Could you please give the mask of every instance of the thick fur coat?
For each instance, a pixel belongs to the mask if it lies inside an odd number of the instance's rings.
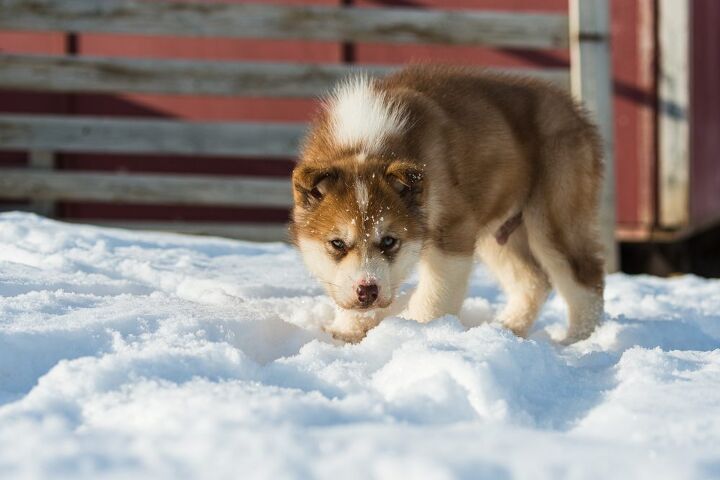
[[[598,236],[597,217],[602,166],[597,130],[567,94],[541,81],[456,68],[412,66],[379,81],[360,76],[341,83],[327,98],[306,139],[299,162],[293,174],[294,206],[291,234],[309,269],[324,285],[339,307],[337,318],[327,329],[339,338],[355,342],[387,315],[400,314],[424,323],[445,314],[457,314],[463,302],[474,260],[481,259],[492,270],[508,296],[500,321],[518,335],[526,336],[553,285],[568,304],[569,324],[566,343],[588,337],[600,320],[603,309],[603,260]],[[397,298],[398,288],[417,264],[420,282],[406,303]]]

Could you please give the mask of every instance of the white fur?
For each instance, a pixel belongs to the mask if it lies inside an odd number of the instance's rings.
[[[368,190],[366,184],[362,181],[358,179],[355,185],[357,203],[364,218],[366,214],[369,201],[369,195]]]
[[[356,234],[357,236],[356,227],[351,223],[337,223],[334,229],[334,232],[337,238],[343,240],[346,244],[351,245],[356,241]]]
[[[379,311],[375,310],[359,312],[354,310],[344,309],[338,307],[332,323],[324,327],[325,331],[333,335],[334,338],[348,342],[356,342],[361,340],[365,335],[368,330],[376,326],[382,319],[384,315],[379,314]]]
[[[393,299],[400,284],[407,276],[419,257],[421,246],[420,242],[408,242],[402,246],[394,262],[390,263],[376,248],[358,248],[352,251],[339,262],[335,262],[328,253],[324,242],[302,237],[298,239],[298,245],[308,269],[324,284],[330,294],[339,306],[343,308],[352,308],[357,299],[357,286],[363,282],[372,281],[378,285],[379,291],[378,305],[388,305]]]
[[[566,336],[562,343],[571,344],[577,341],[589,337],[601,321],[604,309],[604,300],[601,294],[574,282],[568,282],[568,286],[557,285],[558,290],[566,301],[568,306],[569,327]]]
[[[601,292],[589,288],[577,282],[570,266],[564,256],[560,255],[548,239],[540,235],[529,235],[530,246],[534,254],[548,275],[553,285],[565,301],[568,307],[568,316],[569,328],[563,343],[569,344],[589,336],[602,319],[604,300]]]
[[[485,235],[479,239],[476,245],[476,253],[493,273],[505,292],[506,298],[506,305],[498,317],[501,323],[518,335],[523,337],[527,336],[536,318],[550,291],[550,285],[546,275],[531,257],[527,244],[524,226],[520,226],[517,231],[513,233],[506,245],[499,245],[492,234]]]
[[[408,241],[403,244],[394,261],[391,271],[391,281],[394,286],[399,287],[400,282],[404,281],[418,262],[420,258],[422,247],[422,242],[418,240],[414,241]],[[379,239],[383,234],[378,234]]]
[[[387,223],[384,217],[380,216],[381,217],[373,217],[372,230],[371,236],[373,240],[376,244],[379,243],[383,236],[389,233],[387,230]]]
[[[339,262],[335,262],[328,252],[324,242],[305,238],[299,238],[298,245],[308,268],[324,285],[337,304],[342,308],[348,309],[353,307],[357,300],[356,288],[361,282],[372,280],[378,284],[381,296],[385,294],[383,284],[387,287],[389,270],[383,267],[382,263],[363,257],[356,251],[351,252]]]
[[[335,142],[341,147],[346,147],[350,148],[359,147],[364,155],[371,153],[381,146],[386,137],[393,134],[401,133],[407,121],[407,117],[401,106],[391,101],[386,94],[376,89],[373,80],[366,76],[360,75],[349,79],[339,85],[330,96],[327,102],[327,109],[330,115],[330,126]],[[362,162],[365,157],[358,157],[358,161]]]
[[[394,315],[398,315],[405,307],[408,300],[407,295],[397,295],[395,290],[408,275],[418,260],[422,246],[421,241],[411,241],[404,244],[392,264],[383,261],[384,265],[390,267],[386,271],[390,277],[379,276],[375,273],[375,279],[380,287],[380,291],[391,297],[382,299],[380,303],[384,304],[392,298],[392,302],[386,307],[363,311],[348,309],[338,308],[333,323],[324,329],[335,337],[349,341],[358,341],[363,338],[368,329],[375,327],[383,318]]]
[[[328,254],[325,246],[322,242],[304,237],[298,238],[298,247],[302,254],[302,257],[309,271],[317,278],[326,285],[328,289],[334,288],[326,282],[333,282],[336,271],[336,264]]]
[[[473,267],[473,256],[447,254],[432,246],[428,246],[423,252],[419,265],[419,273],[420,277],[418,286],[410,299],[407,311],[404,315],[419,322],[425,323],[446,314],[458,314],[466,295],[469,277]]]
[[[568,309],[568,331],[563,343],[569,344],[589,336],[601,321],[603,310],[603,298],[600,293],[584,286],[575,281],[573,272],[565,260],[559,258],[555,261],[548,261],[548,257],[544,256],[544,265],[556,289],[566,302]]]

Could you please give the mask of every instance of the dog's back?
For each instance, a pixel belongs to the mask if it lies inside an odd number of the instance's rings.
[[[409,67],[379,82],[379,87],[400,95],[408,91],[417,92],[437,105],[442,111],[450,139],[450,151],[443,159],[453,171],[460,172],[457,177],[460,189],[466,184],[488,184],[488,175],[498,171],[506,176],[503,183],[513,183],[515,191],[529,189],[527,182],[543,181],[542,177],[550,177],[555,181],[561,181],[564,171],[574,177],[585,172],[591,176],[591,181],[583,186],[583,197],[593,199],[598,194],[599,180],[602,173],[602,162],[597,131],[579,105],[574,102],[568,93],[546,82],[529,78],[458,67],[416,65]],[[587,154],[577,154],[567,158],[558,152],[557,147],[588,149]],[[466,195],[476,197],[471,187]]]

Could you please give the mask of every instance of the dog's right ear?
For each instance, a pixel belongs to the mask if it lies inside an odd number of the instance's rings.
[[[401,160],[390,163],[386,170],[386,177],[392,188],[403,198],[414,201],[418,200],[422,193],[423,181],[423,170],[413,163]]]
[[[313,165],[304,165],[300,164],[294,169],[292,177],[295,204],[304,208],[309,208],[321,202],[332,185],[338,179],[338,171],[335,169],[323,168]]]

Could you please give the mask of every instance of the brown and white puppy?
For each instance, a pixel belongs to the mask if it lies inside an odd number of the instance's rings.
[[[475,256],[483,260],[494,273],[507,294],[507,304],[500,317],[504,325],[520,336],[526,336],[553,285],[567,303],[569,316],[568,343],[590,336],[603,312],[603,262],[596,223],[602,164],[597,131],[567,94],[541,81],[446,67],[412,66],[380,81],[359,76],[341,83],[325,102],[306,139],[300,161],[293,172],[294,206],[291,234],[310,271],[322,282],[340,310],[329,330],[335,337],[357,342],[385,316],[399,313],[406,306],[396,299],[398,288],[416,264],[419,268],[419,283],[402,315],[424,323],[446,314],[458,314],[465,296]]]

